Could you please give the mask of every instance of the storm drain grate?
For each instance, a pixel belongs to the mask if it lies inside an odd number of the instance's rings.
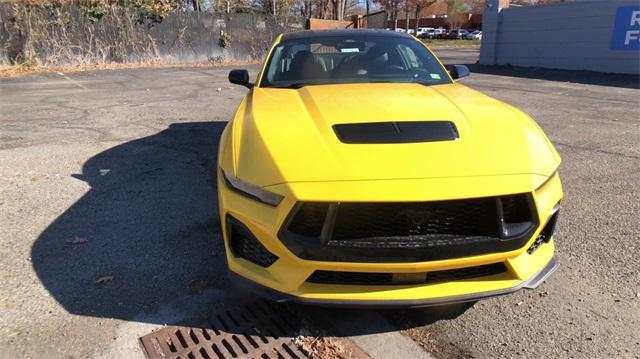
[[[299,320],[282,305],[264,301],[260,301],[241,305],[215,313],[207,323],[198,327],[191,327],[173,326],[164,328],[140,338],[146,356],[150,359],[160,358],[165,359],[177,358],[186,359],[219,359],[242,358],[270,359],[277,358],[308,358],[308,355],[292,342],[299,332]]]

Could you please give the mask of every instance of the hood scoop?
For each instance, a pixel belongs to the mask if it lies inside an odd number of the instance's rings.
[[[332,126],[336,135],[341,142],[348,144],[383,144],[406,143],[434,142],[439,141],[450,141],[458,139],[459,135],[456,127],[454,123],[449,121],[410,121],[406,122],[384,122],[341,124],[337,124]]]

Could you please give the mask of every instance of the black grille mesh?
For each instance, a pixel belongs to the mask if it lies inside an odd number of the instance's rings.
[[[344,272],[332,271],[316,270],[307,280],[307,282],[322,284],[340,284],[363,285],[373,285],[377,284],[384,285],[392,283],[392,273],[375,273],[353,272]]]
[[[531,220],[531,216],[527,202],[527,197],[520,195],[512,195],[508,196],[504,196],[500,198],[502,204],[504,215],[504,219],[506,223],[518,223],[525,222]]]
[[[263,267],[269,267],[279,258],[270,252],[252,235],[250,231],[239,222],[231,217],[228,222],[229,224],[230,246],[234,256],[245,259]]]
[[[454,123],[449,121],[403,121],[401,122],[386,122],[364,123],[341,124],[333,125],[333,129],[341,142],[349,144],[384,143],[409,143],[443,141],[451,141],[456,139],[460,136]]]
[[[393,282],[393,273],[381,273],[347,272],[317,270],[307,279],[307,282],[321,284],[363,285],[398,285],[409,284],[405,282]],[[490,276],[507,272],[507,269],[503,262],[486,265],[439,271],[428,272],[424,281],[410,283],[413,284],[430,284]]]
[[[427,274],[426,283],[436,283],[475,278],[499,274],[508,271],[504,263],[501,262],[487,265],[439,271],[430,272]]]
[[[430,202],[325,203],[305,202],[298,203],[281,229],[278,236],[297,257],[310,260],[353,262],[414,262],[464,257],[494,252],[504,252],[521,248],[528,240],[537,226],[538,221],[533,200],[529,193],[505,196]]]
[[[338,209],[332,240],[339,241],[365,238],[390,237],[403,237],[420,236],[432,234],[486,236],[495,235],[497,230],[495,205],[493,198],[475,200],[438,202],[410,203],[388,203],[380,204],[358,203],[349,203],[341,204]]]

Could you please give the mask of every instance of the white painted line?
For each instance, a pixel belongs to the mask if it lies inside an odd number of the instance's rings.
[[[62,72],[58,72],[56,73],[74,84],[79,87],[85,90],[87,90],[89,89],[83,86],[83,85],[76,81],[72,79],[63,73]]]

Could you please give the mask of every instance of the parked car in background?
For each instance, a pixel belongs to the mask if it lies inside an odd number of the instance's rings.
[[[467,34],[468,36],[469,32],[467,30],[463,29],[455,29],[457,30],[452,30],[448,33],[446,38],[449,39],[464,39]]]
[[[481,40],[482,38],[482,32],[483,31],[477,30],[467,34],[464,38],[468,40]]]
[[[434,38],[439,39],[447,39],[449,35],[452,30],[449,30],[443,29],[443,31]]]
[[[440,38],[442,35],[446,33],[446,30],[442,28],[436,28],[438,29],[430,28],[425,28],[425,29],[422,33],[418,35],[419,38],[434,39]]]
[[[432,33],[435,29],[434,28],[426,27],[420,27],[419,26],[418,31],[416,36],[420,38],[423,38],[425,35],[426,34],[431,31]]]

